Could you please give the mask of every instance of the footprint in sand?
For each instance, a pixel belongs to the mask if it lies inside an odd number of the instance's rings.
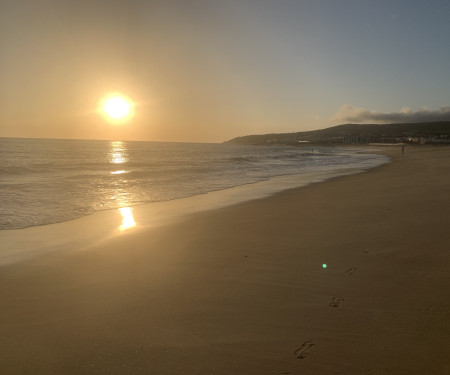
[[[304,342],[303,343],[299,348],[295,350],[295,354],[297,359],[304,359],[308,357],[312,348],[315,344],[312,340],[308,340]]]
[[[334,307],[338,307],[340,304],[342,300],[343,302],[344,298],[342,297],[332,297],[331,302],[330,300],[329,306]]]
[[[356,267],[352,267],[350,268],[344,272],[348,275],[352,275],[357,269]]]

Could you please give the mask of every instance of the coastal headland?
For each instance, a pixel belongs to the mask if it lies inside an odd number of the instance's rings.
[[[446,145],[450,144],[450,121],[438,121],[440,122],[376,124],[343,124],[323,129],[291,133],[280,133],[249,135],[234,138],[226,142],[231,144],[252,145],[274,145],[278,144],[287,145],[303,145],[307,144],[314,145],[343,145],[356,144],[361,145],[374,143],[379,144],[397,144],[401,143],[412,144],[425,144]]]
[[[0,374],[309,374],[450,374],[450,303],[448,286],[450,282],[450,232],[448,228],[450,173],[450,147],[407,147],[403,157],[398,147],[381,151],[393,157],[393,161],[364,173],[342,177],[224,208],[194,214],[182,220],[162,226],[123,234],[112,239],[68,252],[51,253],[0,268]]]

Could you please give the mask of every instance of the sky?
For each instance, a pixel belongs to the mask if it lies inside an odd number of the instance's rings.
[[[290,0],[163,0],[0,0],[0,137],[29,137],[191,142],[222,142],[241,135],[306,131],[324,128],[344,123],[381,123],[450,120],[450,2],[442,0],[419,1],[415,0]],[[134,102],[134,115],[126,123],[111,123],[98,111],[100,100],[111,93],[121,93]]]

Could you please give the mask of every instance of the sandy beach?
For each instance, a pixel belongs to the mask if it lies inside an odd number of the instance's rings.
[[[393,162],[361,174],[341,177],[299,189],[290,190],[270,197],[193,215],[182,221],[143,231],[136,230],[90,247],[63,253],[52,253],[0,268],[0,374],[11,374],[314,374],[450,374],[450,232],[448,228],[450,177],[450,147],[408,147],[403,157],[398,148],[386,148],[385,152],[393,156]]]

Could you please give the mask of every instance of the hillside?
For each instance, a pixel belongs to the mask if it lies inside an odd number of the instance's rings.
[[[383,142],[394,143],[398,142],[423,143],[448,143],[450,139],[450,121],[443,122],[413,123],[375,124],[345,124],[323,129],[313,131],[290,133],[279,133],[259,135],[252,135],[237,137],[225,142],[226,143],[248,145],[298,144],[302,143],[325,144],[345,144],[359,143],[357,144]]]

